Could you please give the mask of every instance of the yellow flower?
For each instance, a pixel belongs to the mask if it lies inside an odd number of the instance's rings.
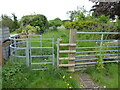
[[[69,86],[69,82],[67,85]]]
[[[44,60],[46,60],[45,58]]]
[[[71,88],[73,87],[68,87]]]
[[[64,79],[65,78],[65,74],[62,78]]]
[[[72,76],[69,77],[72,78]]]

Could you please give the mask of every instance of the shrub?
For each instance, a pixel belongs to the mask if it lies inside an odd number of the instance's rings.
[[[46,17],[43,15],[38,14],[36,15],[27,15],[22,17],[21,21],[23,24],[23,26],[25,26],[29,25],[35,27],[37,26],[37,31],[39,34],[44,33],[47,28],[48,30],[48,25],[49,27],[48,22],[48,21]],[[39,30],[38,28],[39,26]]]
[[[84,28],[88,28],[88,27],[93,25],[97,23],[95,21],[85,20],[87,21],[80,20],[82,21],[78,21],[68,22],[64,23],[64,25],[67,29],[71,29],[69,28],[74,29],[80,30]]]

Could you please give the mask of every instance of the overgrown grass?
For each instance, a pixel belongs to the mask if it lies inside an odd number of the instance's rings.
[[[68,73],[64,70],[56,70],[53,68],[52,67],[45,71],[32,71],[25,67],[25,65],[21,63],[13,63],[9,61],[3,68],[3,79],[2,77],[3,83],[3,88],[81,88],[81,87],[80,83],[70,76],[70,73]]]
[[[101,86],[101,88],[105,88],[103,87],[110,88],[118,88],[118,64],[113,63],[109,64],[111,63],[107,64],[105,64],[105,68],[101,70],[98,70],[94,67],[92,67],[88,68],[85,72],[89,74],[93,80]]]

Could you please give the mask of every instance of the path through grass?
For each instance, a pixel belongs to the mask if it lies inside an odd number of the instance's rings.
[[[110,64],[105,64],[105,68],[102,70],[98,70],[94,67],[92,67],[88,68],[85,72],[89,74],[94,81],[99,84],[102,88],[106,87],[107,88],[118,88],[118,64],[112,63]]]

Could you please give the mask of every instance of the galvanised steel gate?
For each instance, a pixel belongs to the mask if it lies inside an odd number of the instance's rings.
[[[103,62],[102,63],[120,62],[120,56],[119,58],[120,50],[118,49],[120,46],[119,47],[120,43],[120,40],[111,39],[110,36],[112,37],[116,35],[119,35],[120,33],[116,32],[77,32],[77,36],[76,45],[77,43],[76,50],[76,55],[75,59],[76,57],[75,64],[75,70],[81,70],[83,67],[83,69],[89,65],[94,65],[98,63],[97,60],[101,58],[102,60],[103,58]]]
[[[11,57],[13,62],[26,62],[27,67],[29,67],[33,70],[44,70],[48,68],[49,66],[54,65],[54,39],[50,38],[46,39],[41,37],[43,36],[41,35],[19,35],[19,37],[11,37],[10,39],[12,40],[12,44],[10,45],[11,53]]]

